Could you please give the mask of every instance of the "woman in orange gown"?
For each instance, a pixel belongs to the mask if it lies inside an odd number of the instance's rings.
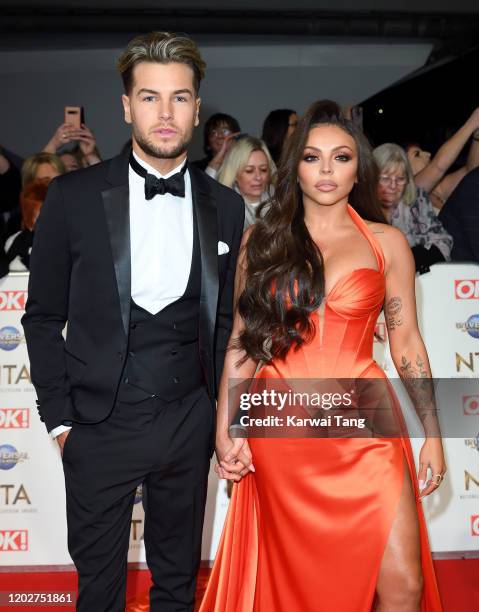
[[[376,174],[368,143],[332,102],[314,103],[300,123],[279,170],[276,204],[246,235],[237,273],[238,309],[221,382],[218,406],[217,449],[219,476],[236,481],[218,552],[200,612],[325,612],[410,611],[435,612],[441,610],[420,498],[438,487],[446,470],[440,437],[426,437],[421,451],[418,477],[408,437],[230,438],[228,409],[228,380],[254,377],[287,381],[293,379],[386,378],[372,356],[374,329],[384,303],[392,356],[401,378],[431,377],[427,355],[417,327],[414,288],[414,262],[404,235],[381,221],[374,197]],[[395,417],[404,425],[399,409]]]

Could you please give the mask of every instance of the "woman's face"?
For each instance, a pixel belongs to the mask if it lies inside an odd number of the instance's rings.
[[[70,171],[78,170],[80,167],[77,160],[75,156],[69,153],[65,153],[60,156],[65,166],[67,172],[72,172]]]
[[[260,200],[262,193],[268,189],[270,177],[268,160],[264,152],[258,150],[251,153],[246,164],[242,170],[237,174],[236,181],[237,186],[241,194],[247,202],[257,202]]]
[[[285,140],[285,142],[290,138],[296,128],[298,122],[298,118],[296,113],[292,113],[289,117],[288,125],[288,129],[286,133]]]
[[[60,176],[60,172],[50,163],[41,163],[38,167],[35,175],[33,180],[50,180],[58,176]]]
[[[358,158],[357,147],[354,138],[341,128],[334,125],[321,125],[310,130],[302,158],[298,167],[298,180],[303,196],[303,202],[305,206],[312,203],[324,206],[329,206],[342,202],[346,202],[357,178]]]
[[[226,136],[232,133],[230,127],[224,121],[214,127],[210,132],[208,138],[208,142],[211,153],[215,156],[220,150],[224,142]]]
[[[400,163],[393,166],[384,168],[380,173],[378,181],[377,194],[381,204],[384,209],[389,209],[399,203],[405,191],[407,183],[407,173],[404,164]]]
[[[422,171],[429,163],[432,155],[428,152],[423,150],[417,146],[412,146],[407,149],[407,156],[409,160],[412,170],[414,176],[415,175]]]

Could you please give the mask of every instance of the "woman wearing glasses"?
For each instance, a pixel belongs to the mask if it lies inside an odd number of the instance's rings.
[[[209,117],[204,126],[204,141],[203,146],[205,157],[194,162],[194,165],[205,171],[214,178],[228,151],[230,146],[234,141],[234,137],[240,133],[240,126],[237,120],[233,117],[224,113],[215,113]]]
[[[453,242],[451,237],[446,231],[437,217],[427,193],[424,189],[416,187],[412,170],[406,154],[400,146],[390,143],[380,145],[374,151],[374,156],[379,169],[379,178],[377,192],[384,214],[390,224],[400,229],[404,233],[413,252],[417,272],[423,273],[428,271],[432,264],[442,261],[449,261]]]

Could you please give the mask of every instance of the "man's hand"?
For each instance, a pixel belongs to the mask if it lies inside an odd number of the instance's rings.
[[[255,471],[252,461],[252,455],[246,438],[237,438],[231,439],[228,435],[216,440],[216,452],[218,463],[215,467],[216,473],[222,478],[238,482],[251,471]]]
[[[69,430],[61,433],[54,439],[57,441],[60,448],[60,452],[62,457],[63,457],[63,451],[66,440],[71,431],[71,429]]]

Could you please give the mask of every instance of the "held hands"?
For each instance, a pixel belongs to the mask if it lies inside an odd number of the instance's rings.
[[[215,471],[221,478],[238,482],[246,475],[250,472],[254,472],[255,469],[252,463],[252,455],[246,438],[237,438],[231,439],[228,435],[216,440],[216,452],[218,463],[215,467]]]
[[[419,457],[419,468],[418,475],[420,494],[420,498],[427,496],[438,488],[442,481],[447,468],[445,462],[441,438],[427,438],[422,446]],[[427,481],[427,473],[428,467],[431,471],[431,477]]]

